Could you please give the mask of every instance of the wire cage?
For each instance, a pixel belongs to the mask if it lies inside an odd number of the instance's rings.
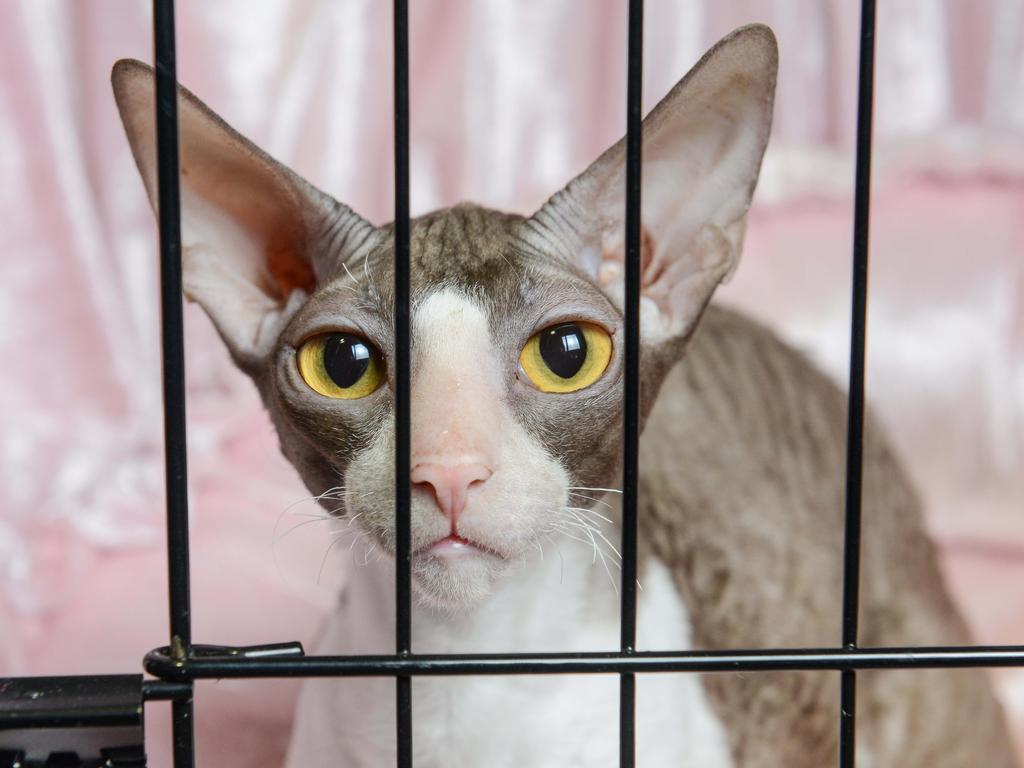
[[[637,652],[637,491],[638,487],[641,140],[643,0],[628,0],[626,207],[625,355],[620,646],[618,652],[588,653],[419,655],[411,651],[410,467],[410,281],[408,0],[394,0],[395,360],[396,629],[394,654],[382,656],[306,656],[298,642],[243,648],[196,644],[192,639],[189,555],[177,97],[173,0],[153,0],[154,15],[166,489],[166,512],[170,626],[169,645],[147,653],[143,666],[153,679],[134,674],[99,677],[0,679],[0,735],[91,728],[96,739],[118,732],[135,745],[120,751],[96,747],[96,758],[80,759],[71,753],[53,765],[145,766],[141,729],[145,701],[172,701],[174,766],[188,768],[195,764],[193,686],[198,679],[223,678],[384,676],[396,679],[396,739],[398,768],[413,766],[412,677],[458,675],[599,674],[620,676],[619,766],[629,768],[635,764],[635,675],[656,672],[692,673],[830,670],[840,674],[839,767],[854,768],[857,670],[1024,666],[1024,646],[865,648],[858,644],[861,520],[861,495],[873,101],[875,1],[861,0],[854,210],[843,580],[838,646],[825,648],[663,652]],[[23,753],[0,738],[0,767],[25,765]]]

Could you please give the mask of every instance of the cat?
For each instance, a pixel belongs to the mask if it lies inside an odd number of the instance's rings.
[[[619,622],[615,572],[621,439],[624,145],[620,141],[529,218],[463,204],[412,221],[412,519],[414,651],[423,653],[617,650]],[[741,27],[713,47],[643,121],[642,298],[639,648],[657,649],[835,646],[838,638],[846,397],[806,360],[754,321],[708,302],[738,263],[745,222],[769,135],[777,68],[777,43],[768,27]],[[393,234],[390,226],[374,226],[253,146],[186,90],[179,90],[184,290],[213,321],[237,366],[252,378],[276,427],[282,449],[313,494],[382,552],[393,553]],[[637,764],[702,768],[813,768],[836,763],[839,674],[827,672],[637,676]],[[413,681],[415,765],[422,767],[604,766],[616,763],[618,682],[614,675],[418,678]],[[864,646],[968,643],[965,627],[946,593],[913,491],[877,425],[869,417],[866,435],[861,641]],[[980,670],[863,672],[858,675],[858,758],[867,767],[1015,765],[1002,714]],[[310,679],[300,696],[288,766],[386,766],[394,761],[394,681],[382,679]],[[393,648],[393,559],[386,557],[357,568],[327,623],[319,653],[387,653]],[[116,63],[111,79],[124,126],[151,203],[156,204],[153,75],[147,65],[127,60]]]

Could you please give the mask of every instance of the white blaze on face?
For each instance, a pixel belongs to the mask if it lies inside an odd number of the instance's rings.
[[[502,427],[507,425],[510,415],[504,401],[504,361],[499,360],[491,337],[486,315],[478,305],[456,291],[448,289],[432,294],[416,308],[414,319],[414,377],[411,400],[412,416],[412,465],[431,463],[453,466],[463,463],[481,463],[494,471],[500,449]]]
[[[566,504],[569,480],[566,470],[518,423],[507,402],[506,383],[518,367],[518,350],[508,359],[492,338],[485,309],[455,289],[443,289],[417,303],[412,320],[414,338],[411,394],[412,542],[416,580],[422,596],[430,602],[454,608],[471,605],[491,592],[494,580],[507,566],[529,552],[547,531],[556,509]],[[354,458],[345,479],[354,503],[350,511],[379,536],[393,525],[393,488],[391,476],[380,468],[394,463],[393,425],[387,423],[364,453]]]

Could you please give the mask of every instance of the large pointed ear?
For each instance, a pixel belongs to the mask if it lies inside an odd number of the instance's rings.
[[[743,27],[717,43],[645,118],[642,133],[642,292],[641,333],[647,344],[688,336],[716,287],[736,266],[743,240],[745,220],[769,134],[777,68],[777,47],[772,31],[763,25]],[[592,166],[549,201],[528,221],[529,229],[540,238],[571,242],[570,260],[600,284],[621,309],[624,289],[625,140],[606,151]]]
[[[236,132],[191,93],[178,86],[180,164],[182,184],[182,210],[183,284],[186,295],[200,304],[209,315],[239,365],[248,369],[270,352],[284,324],[315,287],[351,255],[352,243],[364,248],[375,233],[373,226],[296,175]],[[157,161],[155,127],[155,80],[152,68],[135,60],[120,60],[112,70],[112,87],[129,142],[152,206],[157,207]]]

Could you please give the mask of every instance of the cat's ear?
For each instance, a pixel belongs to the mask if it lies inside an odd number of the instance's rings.
[[[187,90],[178,86],[183,282],[185,294],[200,304],[213,321],[236,361],[245,369],[263,358],[271,349],[286,321],[317,285],[351,254],[353,243],[364,248],[376,231],[368,222],[318,190],[241,136]],[[157,206],[157,158],[155,128],[155,80],[152,68],[138,61],[124,60],[115,63],[111,77],[115,99],[138,167],[154,211]]]
[[[642,121],[642,335],[649,344],[689,334],[717,286],[735,268],[741,249],[746,217],[769,134],[777,68],[777,45],[770,29],[759,25],[743,27],[717,43]],[[599,283],[621,308],[624,292],[625,140],[621,140],[528,220],[529,229],[537,238],[554,239],[573,250],[567,256]]]

